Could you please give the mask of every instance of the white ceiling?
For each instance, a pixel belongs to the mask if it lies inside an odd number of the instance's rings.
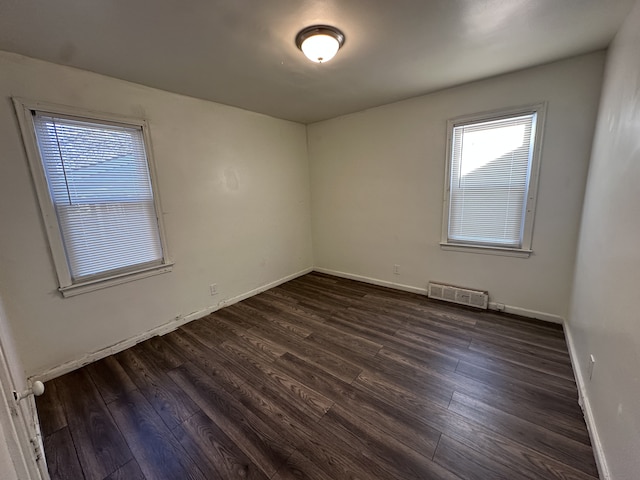
[[[635,0],[132,0],[0,0],[0,49],[79,68],[167,90],[235,106],[289,120],[308,123],[418,95],[462,83],[604,48],[608,44]],[[294,37],[300,29],[317,23],[335,25],[346,34],[345,46],[332,61],[321,65],[310,63],[295,46]]]

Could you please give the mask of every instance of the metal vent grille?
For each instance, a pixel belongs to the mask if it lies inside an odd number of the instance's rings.
[[[474,307],[484,309],[488,309],[488,292],[476,290],[472,290],[449,285],[430,282],[428,285],[428,297],[431,298],[450,302]]]

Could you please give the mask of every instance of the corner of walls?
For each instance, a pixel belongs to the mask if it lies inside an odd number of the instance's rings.
[[[305,132],[305,156],[308,172],[308,189],[309,212],[308,225],[311,256],[311,270],[312,272],[316,264],[316,254],[315,250],[313,218],[312,212],[313,208],[313,184],[312,165],[310,153],[309,128],[310,124],[304,124]]]

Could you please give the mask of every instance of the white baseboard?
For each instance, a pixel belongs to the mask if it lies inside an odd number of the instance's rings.
[[[568,323],[564,321],[564,330],[579,396],[579,404],[582,409],[585,420],[590,437],[599,474],[600,480],[611,480],[611,476],[596,425],[586,388],[586,384],[579,365],[570,327]]]
[[[488,308],[491,310],[500,311],[529,318],[537,319],[553,323],[564,325],[565,321],[564,317],[550,313],[537,311],[509,305],[502,304],[495,302],[489,302]]]
[[[415,293],[426,295],[428,289],[386,281],[364,276],[323,268],[316,267],[314,271],[349,279],[400,290]],[[565,319],[558,315],[523,308],[494,302],[489,302],[489,309],[541,320],[558,324],[564,324]]]
[[[231,305],[270,289],[294,279],[307,274],[315,270],[311,267],[305,269],[256,288],[250,291],[227,300],[220,303],[223,304],[216,309]]]
[[[106,357],[123,351],[152,337],[164,335],[176,329],[185,324],[208,315],[213,312],[224,307],[229,306],[255,295],[313,271],[313,268],[308,268],[269,283],[237,296],[221,301],[217,304],[184,316],[181,315],[166,323],[110,346],[85,355],[81,358],[66,362],[29,377],[29,381],[39,380],[44,382],[60,376]]]
[[[413,286],[402,284],[386,281],[364,276],[318,267],[312,269],[318,272],[343,278],[349,279],[380,286],[387,287],[399,290],[426,295],[427,292],[426,288],[413,287]]]

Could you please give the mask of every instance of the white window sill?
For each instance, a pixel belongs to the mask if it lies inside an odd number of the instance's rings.
[[[172,271],[173,263],[167,263],[139,270],[120,274],[109,277],[84,282],[80,282],[72,285],[58,288],[65,298],[74,296],[113,286],[156,275]]]
[[[492,255],[505,256],[524,258],[528,258],[531,254],[533,250],[502,247],[475,245],[450,243],[446,242],[441,242],[440,245],[442,250],[484,254]]]

